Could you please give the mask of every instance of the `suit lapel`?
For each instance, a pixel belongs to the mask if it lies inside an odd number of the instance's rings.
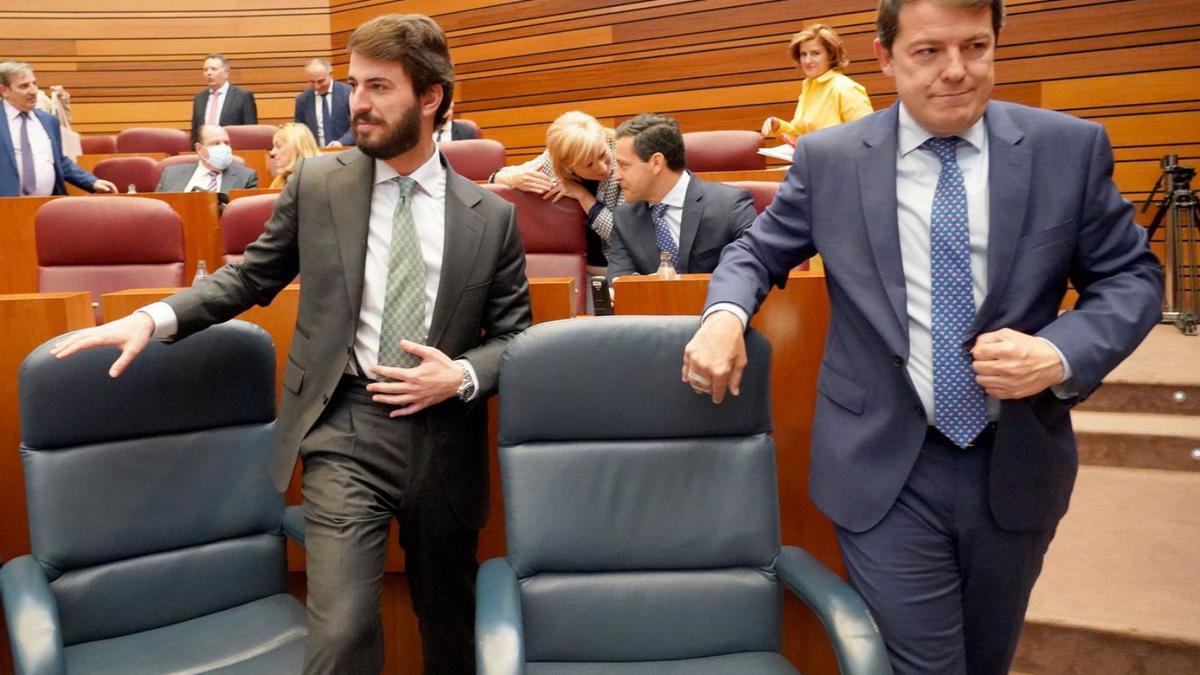
[[[2,123],[0,123],[0,152],[2,152],[5,160],[11,163],[14,177],[16,177],[18,194],[20,190],[20,182],[14,145],[10,136],[9,125],[7,117],[7,108],[0,102],[0,111],[4,111]]]
[[[884,330],[885,338],[896,353],[907,355],[907,315],[906,294],[898,227],[896,188],[896,161],[898,130],[898,107],[894,105],[876,118],[875,127],[868,134],[856,159],[861,203],[870,245],[881,281],[894,314],[895,322],[887,322],[893,330]]]
[[[1024,135],[1003,110],[994,104],[989,104],[987,112],[988,150],[989,213],[987,293],[967,334],[971,340],[982,330],[1005,296],[1009,284],[1014,258],[1024,222],[1029,193],[1032,161],[1032,153],[1028,145],[1021,143]]]
[[[703,190],[699,179],[692,174],[685,195],[685,202],[682,215],[678,250],[679,256],[679,269],[680,273],[690,269],[690,254],[694,244],[704,210],[703,197]]]
[[[374,175],[374,161],[355,149],[336,155],[343,166],[332,173],[327,184],[329,192],[327,197],[333,217],[335,236],[344,270],[349,306],[355,311],[361,306],[368,231]]]
[[[478,187],[456,174],[442,156],[441,161],[446,173],[445,234],[441,273],[427,344],[437,346],[441,340],[460,297],[467,284],[479,250],[485,223],[482,217],[474,208],[482,199]]]

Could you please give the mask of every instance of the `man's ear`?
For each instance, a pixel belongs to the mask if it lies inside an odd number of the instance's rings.
[[[666,168],[666,163],[664,155],[660,152],[655,152],[649,160],[653,173],[657,175]]]
[[[892,55],[890,51],[884,47],[877,37],[873,42],[873,50],[877,59],[880,64],[882,72],[889,77],[893,77],[892,59]]]
[[[444,90],[442,84],[435,84],[427,87],[420,97],[420,103],[423,110],[432,116],[436,116],[437,110],[441,103],[444,94]]]

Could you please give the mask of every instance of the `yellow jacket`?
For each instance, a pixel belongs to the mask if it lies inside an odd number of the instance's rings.
[[[855,120],[872,113],[873,109],[864,87],[849,77],[831,68],[817,78],[804,80],[795,113],[791,122],[783,121],[775,134],[799,136],[824,128]]]

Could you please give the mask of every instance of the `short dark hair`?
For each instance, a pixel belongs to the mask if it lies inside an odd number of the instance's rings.
[[[435,126],[441,126],[453,99],[454,69],[445,34],[437,23],[427,16],[419,14],[385,14],[377,17],[359,26],[351,36],[347,44],[347,51],[375,59],[399,62],[412,82],[414,94],[420,96],[433,85],[442,85],[443,97],[435,116]]]
[[[880,0],[876,22],[877,36],[880,44],[890,53],[899,30],[899,13],[904,5],[916,0]],[[994,37],[997,41],[1005,19],[1004,0],[929,0],[940,5],[971,10],[978,10],[990,5]]]
[[[212,59],[216,59],[220,61],[223,68],[227,70],[230,68],[229,61],[223,54],[219,53],[212,53],[205,56],[205,61]]]
[[[686,166],[686,158],[683,140],[677,121],[672,118],[657,114],[648,113],[638,115],[620,125],[616,131],[616,138],[633,137],[633,148],[638,157],[643,161],[648,161],[656,153],[661,153],[668,167],[674,171],[683,171]]]

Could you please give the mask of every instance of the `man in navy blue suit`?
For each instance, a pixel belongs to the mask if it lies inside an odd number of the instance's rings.
[[[351,130],[349,101],[351,90],[349,85],[333,79],[331,63],[325,59],[313,57],[306,66],[305,71],[310,87],[296,97],[295,104],[294,121],[308,126],[320,147],[354,144],[354,136]]]
[[[36,109],[38,87],[34,72],[28,64],[14,61],[0,62],[0,93],[3,97],[4,123],[0,125],[0,196],[49,195],[66,195],[65,181],[90,192],[115,193],[118,189],[111,182],[97,178],[77,165],[72,159],[63,155],[60,125],[54,116]]]
[[[813,426],[810,495],[833,521],[851,581],[867,602],[883,633],[895,673],[1007,673],[1020,633],[1029,595],[1058,522],[1066,510],[1079,463],[1069,413],[1143,338],[1161,316],[1163,271],[1113,183],[1111,146],[1101,126],[1050,111],[991,101],[994,50],[1004,14],[1003,0],[881,0],[875,53],[900,94],[898,104],[857,121],[802,137],[777,198],[746,232],[726,248],[711,281],[703,324],[684,352],[683,379],[719,404],[727,392],[736,395],[746,357],[741,334],[772,284],[782,286],[794,264],[821,253],[832,307]],[[1058,313],[1069,280],[1080,294],[1072,311]]]

